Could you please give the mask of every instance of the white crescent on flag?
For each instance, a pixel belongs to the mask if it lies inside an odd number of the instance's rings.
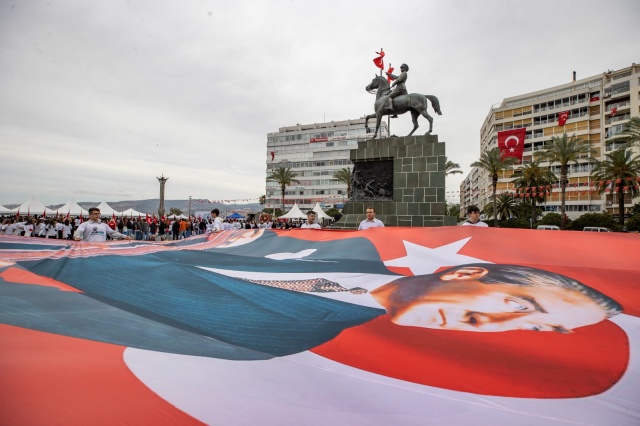
[[[519,143],[519,139],[517,136],[513,135],[510,136],[505,139],[505,146],[510,149],[508,151],[512,153],[515,152],[515,147],[517,147]],[[515,145],[512,147],[509,146],[509,141],[512,139],[516,140],[515,141]]]

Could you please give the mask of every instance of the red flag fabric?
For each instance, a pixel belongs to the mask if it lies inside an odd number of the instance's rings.
[[[152,221],[149,215],[145,213],[146,218],[145,219],[148,224],[151,224],[152,222]]]
[[[43,212],[42,217],[46,217],[46,207],[45,210]]]
[[[613,117],[617,112],[617,108],[615,107],[611,109],[611,111],[610,116]]]
[[[273,151],[271,151],[271,160],[273,161],[275,156],[275,152]]]
[[[117,222],[117,217],[116,219],[115,210],[112,214],[112,218],[114,222]]]
[[[524,148],[524,144],[526,133],[526,128],[522,128],[520,129],[516,129],[500,132],[498,132],[498,145],[502,158],[509,157],[513,157],[519,160],[521,164]]]
[[[393,74],[394,69],[389,62],[389,67],[387,71],[388,74]],[[390,83],[392,80],[390,76],[388,75],[387,77],[388,82]]]
[[[375,53],[379,55],[379,56],[373,59],[373,61],[377,68],[384,69],[384,63],[383,58],[385,55],[385,54],[382,48],[380,51]]]
[[[67,216],[66,214],[65,220],[70,220],[70,211],[68,211]]]
[[[590,102],[595,102],[600,100],[599,96],[594,96],[590,98]]]
[[[559,125],[564,126],[569,116],[570,111],[566,111],[558,114],[558,119]]]

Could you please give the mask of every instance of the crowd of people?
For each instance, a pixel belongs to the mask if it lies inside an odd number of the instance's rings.
[[[230,230],[268,228],[279,229],[288,229],[304,227],[302,222],[284,222],[265,220],[258,221],[231,219],[218,219],[220,224],[217,229],[214,228],[215,218],[184,218],[168,219],[125,218],[103,217],[100,222],[128,239],[147,241],[160,240],[177,240],[212,232]],[[72,240],[82,223],[87,223],[92,218],[63,216],[57,217],[47,217],[35,215],[29,217],[15,216],[1,218],[0,234],[21,236]],[[106,239],[118,239],[110,235],[106,235]]]

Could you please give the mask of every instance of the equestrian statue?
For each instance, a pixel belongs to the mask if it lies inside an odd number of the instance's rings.
[[[375,113],[366,116],[365,127],[368,133],[368,119],[376,117],[376,127],[373,139],[377,136],[380,126],[382,117],[386,115],[392,115],[395,119],[400,113],[401,115],[410,110],[414,127],[407,136],[411,136],[419,126],[417,120],[420,115],[424,116],[429,122],[429,130],[426,134],[432,133],[433,119],[427,112],[428,102],[430,100],[434,110],[438,115],[442,115],[437,97],[432,95],[425,95],[414,93],[408,94],[405,85],[409,68],[406,64],[402,64],[400,68],[402,73],[398,76],[388,73],[389,78],[394,81],[391,86],[386,78],[377,75],[366,88],[369,93],[373,93],[377,88],[376,99],[374,105],[374,109]]]

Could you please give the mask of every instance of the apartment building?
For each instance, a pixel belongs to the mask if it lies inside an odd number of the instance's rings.
[[[365,118],[290,126],[279,128],[278,132],[267,133],[267,151],[266,168],[267,176],[280,167],[291,168],[299,182],[287,187],[285,193],[285,210],[290,209],[295,202],[304,211],[311,209],[318,203],[325,208],[341,208],[348,197],[346,184],[336,181],[333,177],[334,173],[343,168],[353,168],[350,158],[350,150],[356,148],[358,141],[371,138],[375,129],[371,127],[368,134],[365,128]],[[277,182],[266,181],[266,208],[281,208],[282,204],[281,190]],[[388,137],[387,125],[384,121],[381,125],[381,137]],[[369,120],[369,125],[375,127],[375,120]]]
[[[498,132],[526,127],[526,137],[524,147],[523,164],[530,163],[554,136],[573,135],[590,142],[596,158],[603,159],[605,154],[622,146],[615,136],[622,132],[629,119],[640,115],[640,66],[634,63],[629,67],[578,80],[574,79],[566,84],[504,99],[499,105],[491,108],[481,128],[479,158],[482,153],[497,146]],[[570,165],[568,178],[569,182],[566,192],[566,213],[572,220],[587,212],[609,212],[617,215],[617,201],[613,200],[611,194],[599,194],[593,190],[590,175],[593,165],[589,163],[588,157]],[[491,202],[492,191],[491,178],[484,170],[473,168],[460,185],[460,197],[461,211],[473,204],[483,207]],[[559,182],[556,182],[551,195],[541,207],[546,211],[559,212],[561,204]],[[515,192],[513,171],[505,171],[499,178],[497,193]],[[559,177],[560,169],[556,164],[541,163],[549,168]],[[565,125],[560,125],[559,115],[567,111],[568,115]],[[630,198],[625,201],[625,207],[629,208],[637,201]]]

